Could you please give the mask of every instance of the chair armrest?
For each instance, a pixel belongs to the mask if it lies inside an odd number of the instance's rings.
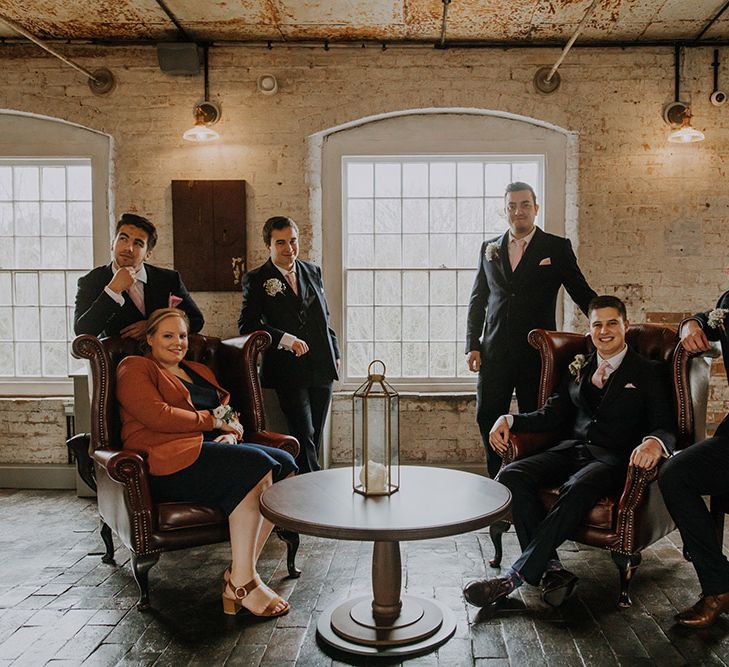
[[[649,486],[655,482],[658,476],[658,469],[662,462],[661,460],[658,465],[648,470],[632,466],[628,467],[625,485],[618,503],[616,531],[618,535],[619,547],[622,552],[630,554],[636,549],[636,532],[638,520],[638,514],[643,504],[649,501]],[[654,511],[653,520],[657,523],[661,523],[658,514],[668,513],[657,488],[650,494],[655,496],[654,500],[660,500],[662,512]]]
[[[293,436],[267,431],[258,431],[253,433],[244,435],[244,440],[255,444],[259,444],[281,449],[289,453],[294,457],[298,455],[300,448],[298,440]]]
[[[100,449],[93,452],[93,459],[105,468],[111,479],[118,482],[126,484],[132,478],[147,479],[147,465],[143,456],[139,453],[128,450],[115,451],[117,450]]]
[[[555,434],[552,432],[522,432],[520,433],[510,432],[510,439],[506,452],[503,457],[504,465],[516,460],[522,459],[547,449],[555,443]]]

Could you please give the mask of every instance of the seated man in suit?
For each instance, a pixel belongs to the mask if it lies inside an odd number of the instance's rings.
[[[680,451],[662,467],[659,477],[659,485],[667,506],[679,529],[687,552],[696,571],[702,591],[700,599],[690,608],[679,613],[676,617],[680,624],[688,627],[705,628],[713,624],[720,614],[729,610],[729,562],[723,552],[714,529],[714,524],[702,496],[707,495],[721,495],[729,493],[729,414],[717,428],[714,436]],[[714,310],[700,313],[681,323],[681,344],[690,352],[700,352],[709,349],[709,341],[720,341],[725,368],[729,378],[729,290],[720,297]]]
[[[469,583],[464,592],[466,601],[477,606],[485,606],[505,597],[525,582],[536,585],[542,581],[542,600],[556,607],[573,593],[578,579],[562,567],[555,551],[574,531],[599,498],[615,492],[624,484],[628,465],[651,469],[674,447],[673,421],[668,393],[658,365],[643,358],[627,347],[625,337],[629,324],[623,302],[614,296],[597,296],[589,303],[590,336],[596,349],[580,366],[578,356],[556,391],[542,408],[532,413],[500,416],[490,431],[490,444],[498,452],[506,452],[510,432],[545,432],[558,430],[568,436],[550,449],[511,463],[500,472],[499,479],[512,492],[512,514],[522,554],[503,577]],[[540,487],[561,485],[558,500],[546,515],[538,494]]]
[[[124,337],[143,339],[148,314],[160,308],[177,307],[186,313],[190,322],[190,333],[197,333],[202,329],[204,322],[203,316],[188,292],[178,272],[146,264],[157,242],[157,232],[153,223],[144,217],[129,213],[124,213],[117,224],[111,249],[113,258],[110,264],[97,267],[79,279],[75,303],[74,328],[76,335],[85,334],[104,336],[120,334]]]
[[[245,334],[262,328],[272,335],[272,345],[264,352],[261,371],[262,386],[276,390],[281,409],[287,420],[290,434],[298,439],[301,449],[296,461],[301,473],[319,470],[318,456],[321,437],[332,395],[333,381],[339,378],[340,354],[336,334],[330,325],[328,307],[323,288],[321,269],[313,263],[298,259],[298,227],[290,217],[276,216],[267,220],[263,228],[263,239],[271,256],[267,262],[245,274],[242,280],[243,301],[238,323],[240,333]]]

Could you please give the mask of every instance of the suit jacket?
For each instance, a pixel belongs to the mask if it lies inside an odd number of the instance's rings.
[[[721,346],[724,365],[726,370],[727,377],[729,380],[729,332],[726,331],[729,326],[729,317],[725,317],[724,322],[724,327],[710,327],[708,323],[710,310],[693,316],[693,319],[697,319],[701,324],[707,339],[711,341],[719,341]],[[729,291],[725,291],[719,298],[715,308],[729,309]]]
[[[479,265],[470,299],[467,320],[466,353],[480,350],[482,361],[502,359],[508,351],[518,354],[535,354],[526,339],[530,329],[541,328],[552,330],[556,329],[555,312],[558,290],[562,284],[580,309],[586,314],[589,303],[596,294],[587,283],[578,265],[569,240],[547,233],[537,228],[516,270],[512,272],[508,255],[509,233],[482,243]],[[486,247],[492,243],[499,243],[498,257],[488,260]]]
[[[261,381],[264,387],[298,386],[302,387],[324,385],[337,379],[336,360],[341,358],[336,335],[329,322],[329,311],[323,288],[320,268],[313,263],[296,259],[296,270],[299,294],[295,294],[270,258],[265,264],[245,274],[242,279],[243,302],[238,324],[240,333],[245,334],[262,328],[272,336],[272,345],[264,352],[261,373]],[[288,333],[307,342],[310,352],[298,357],[289,351],[277,348],[284,333]]]
[[[111,264],[97,267],[79,279],[76,296],[74,318],[74,330],[76,335],[85,334],[104,336],[119,334],[122,328],[146,318],[136,307],[125,290],[122,294],[125,303],[121,307],[103,290],[113,277],[113,270]],[[146,264],[147,280],[144,288],[145,308],[147,316],[157,309],[168,307],[170,296],[177,296],[183,300],[178,307],[187,313],[190,323],[190,333],[197,333],[202,329],[204,322],[203,315],[191,297],[177,271],[162,268]]]
[[[646,437],[652,436],[661,440],[671,453],[675,445],[674,422],[665,378],[659,363],[647,360],[629,349],[620,366],[611,374],[606,390],[598,407],[594,409],[587,397],[588,386],[597,367],[596,354],[589,355],[578,382],[567,371],[558,391],[550,397],[542,408],[531,413],[514,416],[513,431],[536,432],[559,430],[568,436],[552,449],[564,449],[579,443],[586,444],[595,458],[604,462],[619,465],[627,464],[631,452]]]
[[[150,472],[155,475],[167,475],[186,468],[196,461],[200,453],[203,433],[214,429],[215,419],[209,410],[197,411],[192,404],[189,392],[183,383],[176,377],[166,372],[152,359],[139,356],[128,356],[118,364],[116,380],[116,396],[119,404],[122,427],[121,435],[124,448],[147,454]],[[206,365],[186,360],[184,363],[218,389],[222,404],[228,404],[229,393],[220,387],[212,371]]]

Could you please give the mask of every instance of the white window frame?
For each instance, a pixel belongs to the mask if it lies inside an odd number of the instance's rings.
[[[578,255],[577,221],[578,207],[578,134],[536,119],[503,112],[479,109],[418,109],[392,112],[362,119],[324,130],[308,137],[307,181],[310,185],[309,195],[312,230],[312,257],[321,262],[333,327],[343,341],[344,303],[341,159],[345,155],[389,156],[393,155],[476,154],[545,154],[544,192],[549,204],[543,211],[544,230],[570,238]],[[397,390],[425,395],[442,393],[453,394],[472,394],[475,389],[476,375],[456,383],[410,383],[396,380]],[[572,321],[574,310],[570,300],[563,297],[558,300],[557,325]],[[357,382],[340,382],[336,389],[347,392],[356,388]]]
[[[109,262],[112,216],[110,210],[110,186],[111,172],[110,165],[112,142],[109,135],[58,119],[19,112],[0,110],[0,157],[10,160],[36,159],[45,160],[82,158],[91,161],[92,177],[93,259],[93,266]],[[73,396],[73,378],[24,378],[0,378],[0,396],[14,397]]]
[[[342,155],[342,256],[343,294],[347,295],[350,272],[371,271],[376,285],[378,272],[399,273],[402,281],[404,273],[427,273],[429,285],[435,273],[444,272],[455,274],[457,297],[455,305],[457,316],[456,340],[445,341],[427,338],[416,342],[431,344],[445,343],[453,349],[455,374],[451,376],[401,376],[390,374],[390,380],[398,384],[459,389],[466,383],[472,383],[461,357],[465,346],[465,323],[470,290],[477,268],[477,256],[482,242],[504,232],[508,228],[503,208],[503,193],[490,192],[487,196],[485,188],[480,195],[458,195],[458,168],[455,173],[455,194],[444,197],[431,195],[429,187],[428,195],[419,195],[416,199],[428,201],[428,218],[430,214],[432,200],[445,199],[455,200],[457,207],[459,199],[496,200],[501,219],[498,231],[486,229],[488,211],[484,205],[481,236],[467,256],[451,265],[438,267],[431,265],[424,267],[405,266],[404,258],[399,266],[381,266],[377,256],[377,232],[373,227],[374,255],[372,265],[358,267],[352,266],[348,257],[349,225],[347,204],[351,200],[371,200],[376,209],[376,199],[400,200],[402,209],[402,202],[413,198],[404,195],[402,184],[403,172],[400,168],[401,187],[399,196],[378,197],[375,188],[376,169],[373,169],[372,197],[349,197],[348,166],[359,164],[422,164],[453,163],[457,165],[470,162],[482,165],[508,163],[513,171],[508,181],[525,180],[534,188],[541,208],[535,224],[543,228],[542,213],[547,207],[544,196],[544,174],[545,156],[541,154],[500,154],[459,154],[374,156],[370,155]],[[349,345],[354,343],[349,334],[347,312],[350,306],[345,295],[343,302],[344,314],[341,334],[343,355],[343,383],[348,384],[362,383],[366,375],[350,375]],[[525,179],[513,174],[514,166],[522,163],[537,164],[537,177]],[[374,351],[371,356],[379,358],[384,356],[377,351],[378,344],[390,341],[376,341],[374,327],[371,340],[355,342],[372,346]],[[428,309],[428,321],[431,321],[431,309],[447,304],[431,304],[429,293],[426,304],[419,305]],[[429,238],[439,235],[432,232],[431,225],[426,222],[427,230],[418,234]],[[399,236],[404,251],[409,234],[401,228]],[[401,361],[409,341],[393,341],[401,345]],[[377,305],[373,291],[372,322],[376,326],[375,310]],[[399,303],[402,323],[406,304]],[[451,235],[456,237],[465,231],[457,229]],[[370,306],[359,305],[350,307],[366,308]],[[398,308],[397,303],[386,307]],[[472,230],[469,236],[477,236]]]

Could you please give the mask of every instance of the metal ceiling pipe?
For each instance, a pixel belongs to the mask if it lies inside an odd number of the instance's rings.
[[[560,56],[549,72],[545,79],[546,83],[550,82],[572,47],[587,21],[589,19],[598,3],[599,0],[594,0],[586,12],[570,39],[564,47]]]
[[[708,22],[697,36],[696,35],[695,41],[699,41],[703,36],[710,28],[722,15],[729,7],[729,0],[722,6],[719,10]]]
[[[447,25],[447,17],[448,7],[451,1],[452,0],[442,0],[443,4],[443,12],[441,32],[441,36],[439,45],[441,49],[445,45]]]

